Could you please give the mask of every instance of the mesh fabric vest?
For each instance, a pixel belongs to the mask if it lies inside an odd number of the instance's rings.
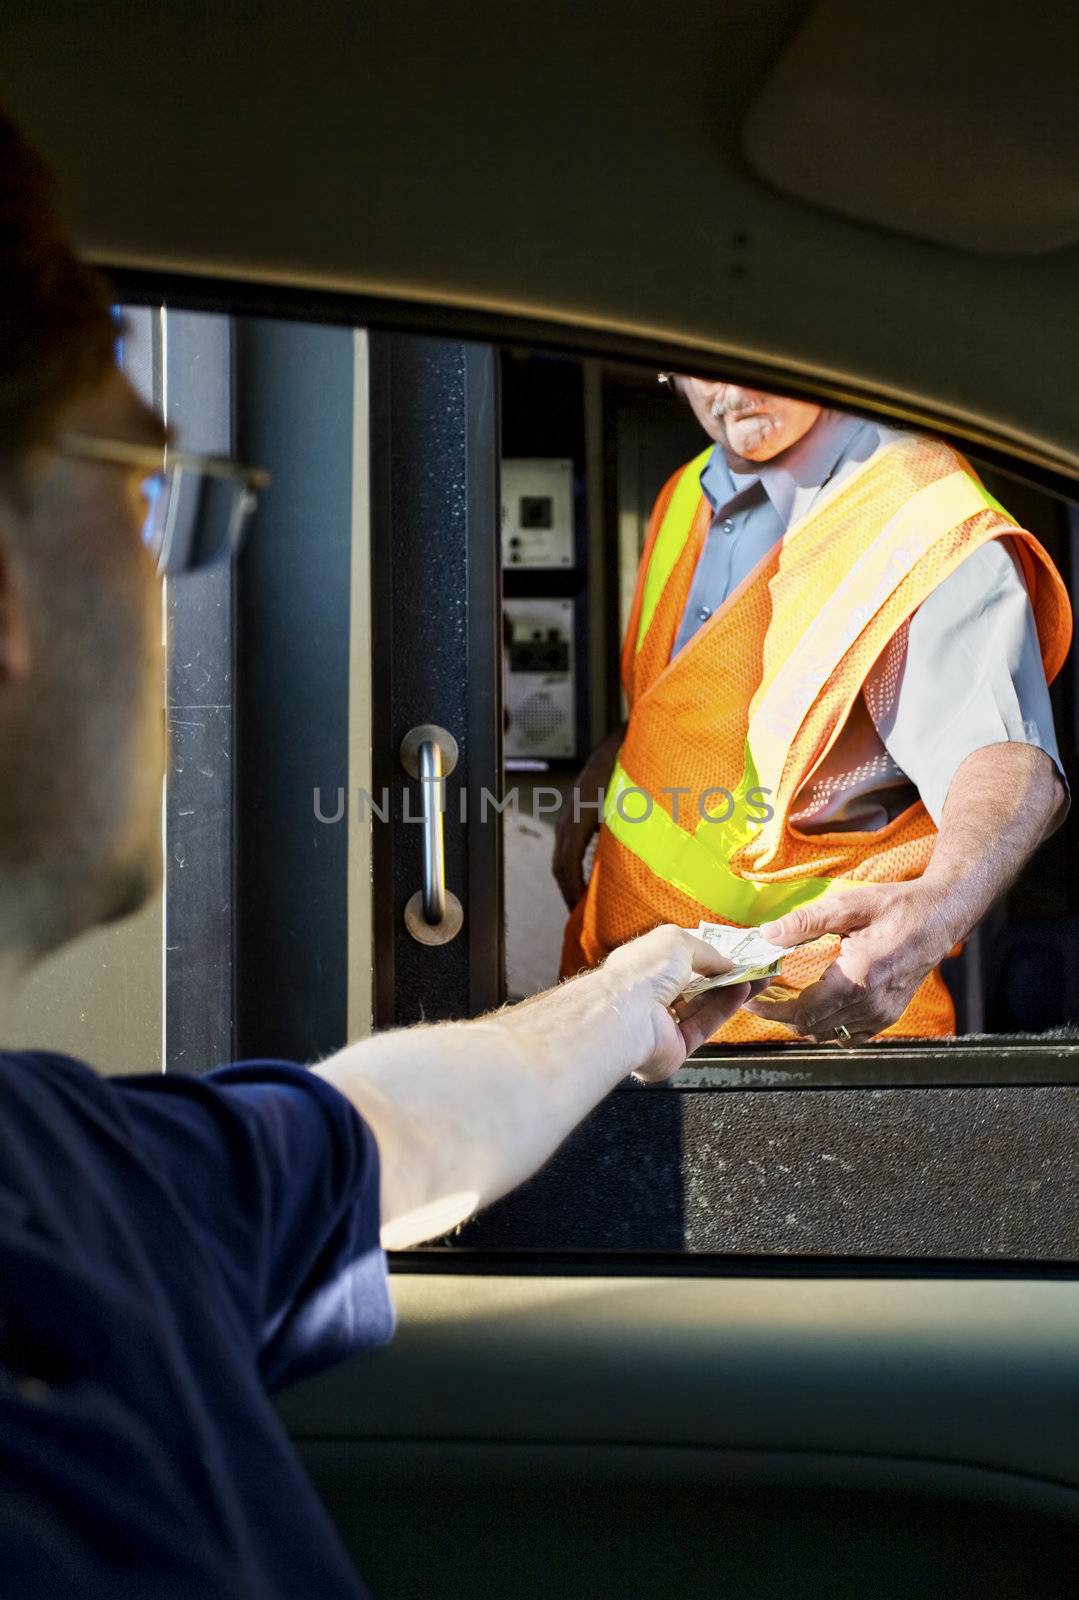
[[[708,451],[673,475],[657,502],[641,563],[623,651],[622,676],[631,718],[609,787],[589,887],[565,929],[563,976],[597,964],[616,946],[664,921],[692,927],[702,918],[748,927],[853,884],[911,880],[925,871],[937,829],[919,800],[878,831],[803,833],[790,821],[797,794],[835,743],[871,669],[889,641],[927,596],[980,544],[1011,535],[1027,579],[1048,681],[1058,673],[1070,643],[1071,615],[1065,587],[1043,548],[989,494],[962,457],[940,441],[913,435],[881,449],[791,528],[672,661],[671,649],[713,513],[698,482]],[[885,1035],[922,1038],[954,1032],[954,1010],[939,971],[932,972]],[[839,950],[838,937],[803,946],[784,962],[784,981],[799,989],[820,976]],[[740,1010],[715,1038],[732,1042],[792,1038],[789,1030]]]

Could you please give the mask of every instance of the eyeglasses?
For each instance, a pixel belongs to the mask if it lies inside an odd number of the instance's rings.
[[[657,380],[675,400],[681,400],[685,397],[678,381],[679,374],[672,371],[662,371],[657,374]]]
[[[257,491],[269,485],[270,477],[264,470],[247,468],[227,458],[200,455],[77,433],[65,433],[57,443],[60,453],[74,458],[147,470],[142,488],[149,507],[142,531],[143,541],[156,559],[160,574],[170,576],[198,569],[236,555],[256,504]]]

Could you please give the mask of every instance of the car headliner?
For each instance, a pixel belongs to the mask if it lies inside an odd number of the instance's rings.
[[[463,1],[439,7],[420,0],[325,0],[316,8],[270,3],[132,7],[123,0],[55,0],[6,19],[0,96],[58,168],[83,247],[106,266],[359,296],[382,307],[454,307],[459,329],[576,329],[569,342],[630,350],[705,370],[754,371],[854,402],[867,393],[887,412],[935,420],[1071,474],[1079,471],[1079,395],[1074,371],[1079,319],[1077,246],[1009,256],[935,242],[841,215],[843,196],[827,211],[827,182],[806,202],[781,194],[750,169],[767,167],[769,80],[813,6],[806,0],[759,0],[751,7],[692,0],[673,6],[636,0]],[[923,103],[960,118],[989,66],[999,73],[1009,23],[1029,28],[1030,8],[1007,0],[942,74],[928,34],[901,81],[917,105],[916,61],[930,62]],[[911,182],[932,194],[952,156],[946,147],[939,167],[896,165],[892,192],[909,203]],[[999,212],[1007,217],[1008,185],[1024,183],[1022,162],[999,173]],[[837,98],[838,143],[865,120]],[[826,32],[805,58],[824,72],[831,55]],[[862,6],[864,29],[881,26],[878,8]],[[847,30],[859,8],[840,7]]]

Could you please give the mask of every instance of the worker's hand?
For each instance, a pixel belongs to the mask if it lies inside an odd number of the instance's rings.
[[[761,924],[762,935],[778,945],[793,946],[833,933],[843,936],[838,956],[822,977],[789,1002],[753,998],[746,1009],[822,1043],[836,1043],[836,1028],[841,1025],[851,1036],[842,1043],[862,1043],[872,1038],[900,1017],[924,977],[948,954],[955,941],[947,927],[939,898],[919,881],[855,887],[793,911],[778,920]]]
[[[672,925],[663,925],[619,948],[610,955],[602,969],[611,993],[611,1003],[632,1037],[639,1039],[640,1055],[633,1074],[647,1083],[666,1080],[683,1065],[688,1055],[702,1045],[753,993],[765,986],[745,984],[709,990],[688,1000],[679,999],[687,985],[697,976],[718,976],[731,970],[730,960],[694,934]]]
[[[572,910],[585,892],[583,862],[591,838],[598,830],[601,820],[600,796],[609,781],[625,731],[624,726],[619,726],[592,753],[578,777],[573,789],[566,798],[556,820],[552,871],[568,908]]]

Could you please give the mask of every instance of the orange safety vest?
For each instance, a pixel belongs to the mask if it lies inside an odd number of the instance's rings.
[[[1010,535],[1027,579],[1048,681],[1058,673],[1071,641],[1071,611],[1065,586],[1043,547],[992,498],[963,457],[939,440],[913,435],[883,447],[793,525],[672,661],[671,650],[712,514],[698,481],[709,449],[670,478],[653,513],[623,648],[622,677],[631,717],[609,786],[590,881],[566,928],[562,976],[599,964],[612,949],[663,921],[693,927],[701,919],[749,927],[851,884],[904,881],[920,877],[929,861],[937,829],[919,800],[880,830],[805,834],[790,821],[796,796],[836,741],[873,665],[895,633],[934,589],[980,544]],[[886,1036],[925,1037],[954,1033],[954,1009],[937,969],[926,978]],[[817,979],[839,951],[835,935],[802,947],[784,962],[783,981],[796,990]],[[731,1043],[795,1037],[781,1025],[740,1010],[714,1037]]]

